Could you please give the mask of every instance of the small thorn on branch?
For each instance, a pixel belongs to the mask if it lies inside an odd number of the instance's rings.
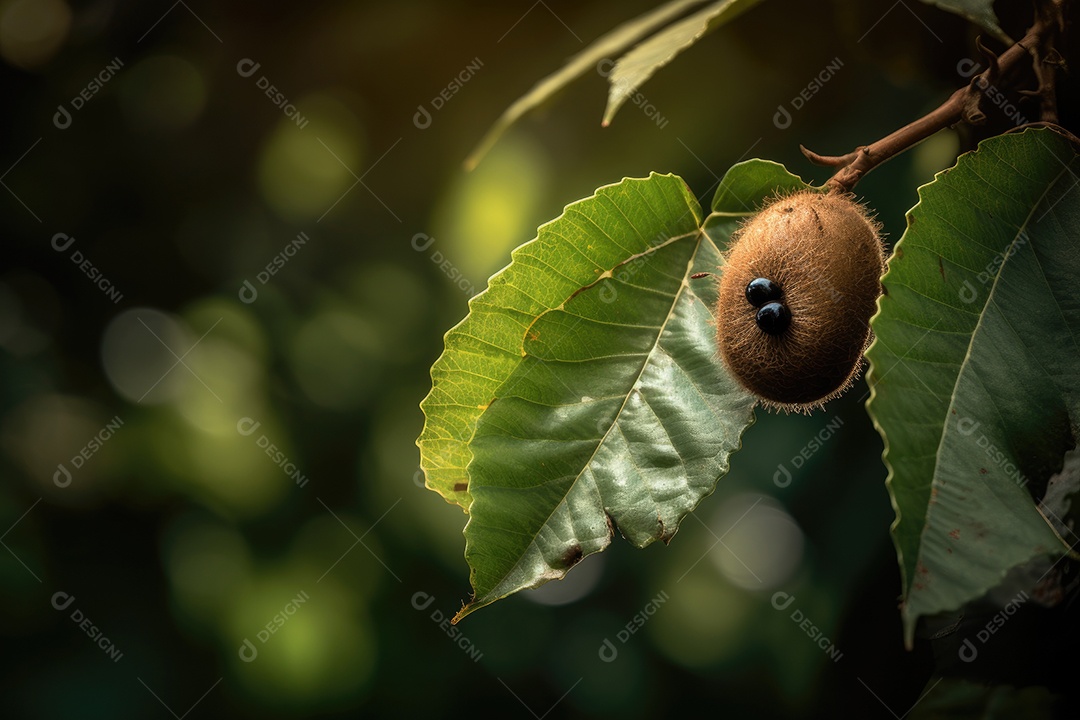
[[[977,48],[980,52],[987,64],[987,70],[982,74],[976,76],[980,81],[983,90],[989,84],[995,84],[1000,76],[1001,72],[998,55],[985,46],[981,40],[981,36],[977,36],[975,42]]]
[[[851,163],[856,157],[861,150],[865,150],[865,148],[859,148],[842,156],[826,156],[820,155],[812,151],[800,144],[799,147],[804,156],[811,162],[819,166],[832,167],[842,167]]]

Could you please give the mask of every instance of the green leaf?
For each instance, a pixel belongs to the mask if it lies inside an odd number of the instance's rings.
[[[755,400],[730,377],[716,350],[713,314],[722,260],[717,244],[726,242],[741,218],[755,211],[754,201],[741,214],[713,215],[702,232],[699,206],[678,177],[653,175],[648,180],[627,180],[573,206],[558,220],[563,257],[554,264],[561,269],[587,259],[593,276],[559,303],[520,320],[522,361],[499,387],[488,409],[480,417],[470,447],[474,457],[468,468],[472,498],[465,534],[474,597],[454,620],[519,590],[560,578],[583,557],[606,548],[616,528],[638,548],[660,539],[670,541],[684,516],[715,488],[753,415]],[[759,186],[761,177],[780,166],[753,161],[734,167],[721,183],[726,192],[750,199],[776,190]],[[512,268],[521,294],[539,293],[551,266],[530,262],[532,242],[516,251]]]
[[[598,72],[601,61],[609,59],[642,38],[667,24],[704,0],[673,0],[637,18],[619,25],[569,60],[563,68],[539,81],[532,89],[507,108],[465,161],[465,168],[471,170],[476,166],[505,131],[526,113],[541,105],[568,84],[589,72]]]
[[[1080,231],[1079,158],[1067,141],[1050,130],[1030,130],[987,140],[922,189],[882,282],[886,290],[873,323],[876,339],[868,352],[872,393],[868,407],[885,441],[889,488],[897,515],[893,531],[904,583],[903,615],[906,641],[910,646],[917,617],[957,608],[998,584],[1010,568],[1039,556],[1059,556],[1069,549],[1037,507],[1027,485],[1044,486],[1076,443],[1073,433],[1080,419],[1080,299],[1076,279],[1080,274],[1076,239]]]
[[[778,163],[759,159],[753,159],[734,165],[721,181],[714,196],[711,207],[714,215],[737,216],[745,216],[759,209],[767,201],[778,194],[785,194],[809,188],[805,182]]]
[[[704,36],[757,4],[761,0],[720,0],[665,28],[637,46],[618,60],[609,77],[610,84],[608,101],[602,124],[607,127],[622,105],[660,68],[666,65],[676,56],[690,47]]]
[[[993,0],[922,0],[928,4],[935,5],[944,10],[961,16],[979,25],[990,32],[1004,42],[1011,45],[1013,42],[1010,38],[1002,29],[993,8]]]
[[[428,486],[467,510],[470,502],[466,469],[473,456],[469,447],[480,416],[526,355],[523,344],[528,329],[538,316],[562,305],[576,293],[625,261],[629,254],[640,252],[664,238],[697,230],[697,204],[679,177],[652,175],[649,180],[629,180],[599,189],[592,197],[567,206],[561,217],[539,228],[537,238],[512,252],[512,264],[490,279],[488,289],[470,301],[470,314],[446,335],[444,352],[431,369],[433,388],[421,404],[427,419],[418,443]],[[622,244],[593,240],[605,232],[618,233]]]

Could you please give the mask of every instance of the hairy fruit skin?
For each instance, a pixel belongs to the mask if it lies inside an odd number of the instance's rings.
[[[802,191],[774,199],[739,229],[726,255],[716,312],[717,338],[723,360],[736,379],[768,406],[791,411],[806,411],[819,407],[848,388],[858,374],[862,356],[871,336],[869,322],[881,291],[880,278],[884,269],[884,255],[877,224],[868,216],[865,208],[843,193]],[[748,286],[762,277],[779,285],[790,320],[781,332],[772,335],[758,326],[758,309],[748,299]]]

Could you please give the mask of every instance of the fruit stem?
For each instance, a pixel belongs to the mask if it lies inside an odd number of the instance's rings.
[[[1033,63],[1040,88],[1033,92],[1041,97],[1041,118],[1044,123],[1055,124],[1057,117],[1054,77],[1061,58],[1052,45],[1056,35],[1064,29],[1063,0],[1047,0],[1037,11],[1035,21],[1022,39],[1015,43],[996,58],[979,43],[979,47],[987,57],[987,69],[972,78],[968,85],[955,91],[945,102],[933,111],[869,145],[861,146],[842,156],[822,156],[800,145],[801,152],[814,164],[838,168],[826,185],[848,193],[871,170],[898,154],[914,146],[942,129],[964,121],[970,125],[981,125],[987,120],[981,106],[985,91],[993,89],[998,94],[995,84],[1008,77],[1026,58]]]

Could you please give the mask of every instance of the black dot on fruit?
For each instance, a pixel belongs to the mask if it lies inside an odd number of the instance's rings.
[[[746,287],[746,296],[747,300],[752,306],[760,308],[765,304],[772,301],[779,301],[782,295],[782,291],[779,285],[767,278],[759,277],[750,281]]]
[[[773,301],[765,304],[759,309],[756,315],[756,322],[759,328],[766,333],[775,336],[780,335],[790,326],[791,314],[787,307],[781,303]]]

